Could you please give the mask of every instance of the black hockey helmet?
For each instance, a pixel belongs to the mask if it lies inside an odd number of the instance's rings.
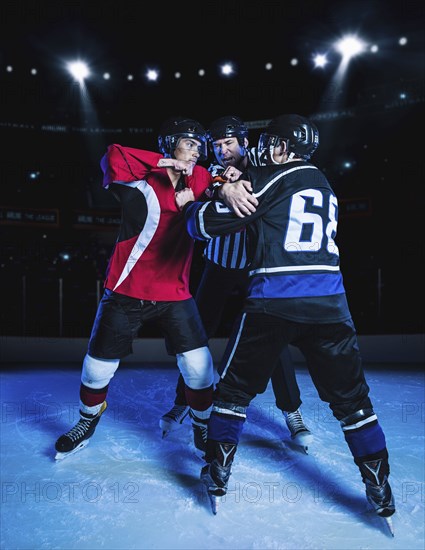
[[[319,133],[315,124],[303,116],[295,114],[288,114],[279,116],[271,120],[263,133],[260,135],[258,143],[258,155],[267,157],[272,148],[278,145],[280,140],[284,140],[287,144],[287,149],[290,157],[297,156],[307,161],[316,150],[319,144]]]
[[[240,145],[244,147],[244,139],[248,137],[248,129],[245,123],[238,116],[224,116],[217,119],[211,123],[208,133],[208,138],[211,146],[214,141],[231,137],[236,137]]]
[[[189,138],[193,138],[201,143],[199,150],[201,160],[205,160],[207,157],[207,132],[199,122],[195,120],[178,116],[179,117],[173,117],[165,121],[161,126],[158,137],[158,146],[161,153],[166,157],[173,157],[180,138],[184,137]]]

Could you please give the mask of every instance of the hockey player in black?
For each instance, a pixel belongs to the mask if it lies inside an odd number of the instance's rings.
[[[208,241],[204,251],[205,265],[195,298],[208,338],[213,337],[216,332],[227,301],[235,291],[244,297],[248,283],[249,263],[246,252],[246,231],[241,231],[227,235],[220,235]],[[237,116],[224,116],[212,121],[208,132],[210,149],[219,164],[211,164],[209,171],[215,179],[220,179],[224,172],[228,173],[230,166],[243,173],[249,165],[256,166],[261,164],[256,148],[249,149],[248,129],[245,123]],[[304,423],[299,409],[301,405],[300,391],[296,380],[295,373],[288,346],[284,346],[281,352],[271,379],[277,406],[282,412],[294,443],[306,449],[314,437]],[[180,426],[188,412],[183,381],[181,374],[177,384],[174,406],[160,418],[160,425],[163,436]]]
[[[282,347],[288,344],[298,347],[305,357],[311,377],[321,399],[328,404],[334,416],[340,423],[346,441],[365,484],[367,498],[378,515],[385,518],[392,529],[390,516],[395,512],[395,505],[388,479],[389,467],[385,436],[374,411],[364,373],[355,330],[349,309],[339,265],[339,253],[335,238],[337,230],[338,201],[324,174],[308,160],[319,145],[319,132],[312,122],[300,115],[284,115],[273,119],[259,139],[258,151],[280,165],[257,168],[249,166],[244,177],[251,182],[254,194],[259,202],[256,211],[246,218],[239,218],[219,201],[187,203],[185,210],[189,233],[196,239],[205,240],[246,227],[252,256],[248,294],[239,320],[227,347],[221,367],[221,377],[216,387],[208,431],[206,462],[201,474],[214,507],[227,490],[229,476],[249,404],[256,395],[264,392]]]

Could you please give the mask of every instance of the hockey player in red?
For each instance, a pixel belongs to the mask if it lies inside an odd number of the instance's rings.
[[[56,441],[56,458],[60,459],[84,447],[94,432],[101,416],[106,408],[106,398],[110,381],[118,368],[121,359],[132,352],[132,343],[145,323],[154,318],[163,332],[168,353],[176,357],[178,366],[185,383],[186,398],[190,407],[195,445],[200,451],[204,451],[207,434],[207,422],[211,412],[214,372],[207,339],[196,304],[189,290],[189,276],[194,244],[193,239],[187,234],[182,208],[187,201],[200,199],[211,182],[211,176],[205,168],[197,165],[198,160],[207,158],[207,135],[199,122],[181,117],[176,117],[163,123],[158,140],[160,153],[126,147],[116,144],[110,146],[100,162],[104,175],[103,185],[120,201],[122,213],[120,230],[108,264],[103,296],[99,304],[82,369],[80,392],[80,419],[74,427]]]

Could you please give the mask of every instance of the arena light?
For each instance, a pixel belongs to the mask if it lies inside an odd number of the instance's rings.
[[[27,174],[27,178],[30,182],[34,182],[40,179],[40,171],[36,170],[34,171],[29,171]]]
[[[319,68],[323,68],[328,64],[328,60],[326,55],[324,54],[316,54],[313,61],[314,61],[314,63],[315,67]]]
[[[234,72],[234,68],[232,64],[230,63],[226,63],[222,65],[220,69],[221,74],[225,76],[229,76],[233,74]]]
[[[365,51],[365,43],[356,36],[354,35],[347,35],[340,40],[336,45],[336,48],[342,56],[344,60],[349,60],[355,56]]]
[[[158,71],[153,69],[149,69],[146,74],[146,78],[150,81],[157,81],[159,77],[159,73]]]
[[[70,73],[76,81],[80,83],[81,86],[84,82],[84,80],[90,76],[90,72],[87,64],[81,61],[76,61],[67,63],[67,68]]]

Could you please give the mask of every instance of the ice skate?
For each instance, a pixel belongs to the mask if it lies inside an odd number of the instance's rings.
[[[359,466],[366,489],[366,496],[368,501],[371,505],[376,514],[384,519],[392,536],[394,536],[394,529],[391,516],[395,513],[395,503],[391,488],[387,478],[388,466],[386,459],[380,459],[361,463]]]
[[[171,410],[170,410],[162,416],[159,422],[160,427],[162,431],[162,438],[164,438],[171,432],[176,430],[180,428],[183,422],[189,413],[189,406],[185,405],[174,405]]]
[[[391,534],[394,538],[394,528],[391,516],[395,513],[395,504],[391,489],[387,479],[380,485],[376,485],[368,481],[365,482],[366,486],[366,495],[369,502],[378,516],[382,517],[386,523]]]
[[[89,444],[89,439],[94,433],[101,416],[108,406],[105,400],[98,414],[93,417],[91,417],[80,411],[81,418],[73,428],[66,433],[59,437],[55,444],[55,448],[57,452],[55,456],[55,460],[61,460],[82,449]]]
[[[301,413],[298,408],[295,412],[289,412],[283,411],[283,412],[287,426],[291,434],[291,438],[294,444],[303,448],[304,452],[308,455],[308,446],[313,440],[313,436],[309,430],[304,423]]]
[[[208,431],[208,419],[202,419],[198,417],[190,410],[190,415],[192,422],[192,428],[193,432],[194,444],[197,450],[201,452],[202,456],[205,454],[206,450]]]
[[[222,498],[226,495],[228,483],[231,473],[231,466],[233,462],[233,458],[237,448],[236,444],[214,443],[216,457],[209,463],[204,466],[201,471],[201,480],[206,488],[213,514],[216,515],[220,505]]]

